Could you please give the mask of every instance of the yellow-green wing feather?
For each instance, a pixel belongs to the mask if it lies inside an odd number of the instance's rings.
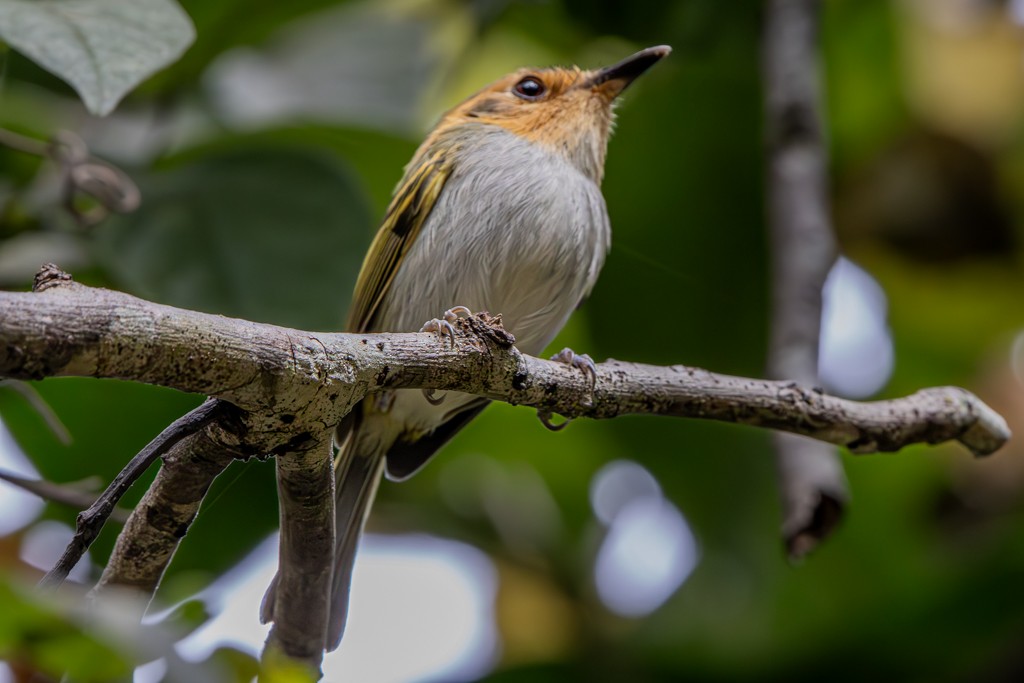
[[[390,204],[384,220],[373,241],[362,266],[357,282],[347,327],[349,332],[364,332],[375,331],[375,317],[404,257],[414,242],[437,200],[451,171],[451,157],[440,150],[428,151],[423,154],[424,160],[410,168]]]

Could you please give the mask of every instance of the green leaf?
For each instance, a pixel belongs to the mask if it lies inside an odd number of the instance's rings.
[[[73,679],[86,681],[113,680],[131,673],[131,665],[124,651],[114,647],[92,629],[77,623],[68,602],[28,591],[24,585],[9,581],[5,575],[0,575],[0,603],[4,606],[0,613],[0,658],[7,660],[14,659],[58,678],[66,671]]]
[[[90,112],[101,116],[110,113],[121,99],[144,79],[176,60],[196,37],[192,22],[179,5],[170,0],[0,0],[0,39],[70,84],[79,93]]]
[[[289,659],[275,652],[271,652],[261,663],[261,669],[259,680],[268,683],[312,683],[318,679],[311,670],[297,661]]]
[[[140,182],[144,199],[140,211],[113,220],[98,231],[100,257],[116,279],[136,293],[168,304],[308,329],[339,329],[349,295],[372,231],[368,201],[349,170],[337,159],[318,150],[272,147],[211,153]]]
[[[222,680],[233,680],[242,683],[248,683],[257,677],[260,672],[259,661],[250,654],[236,648],[224,646],[217,649],[208,657],[207,666],[219,665],[221,670],[234,675],[230,678],[225,678]]]

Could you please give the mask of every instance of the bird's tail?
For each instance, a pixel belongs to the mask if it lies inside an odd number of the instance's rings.
[[[359,438],[363,430],[355,429],[342,445],[335,463],[336,493],[335,561],[330,600],[330,608],[325,649],[332,652],[340,644],[345,628],[349,606],[350,588],[357,547],[384,468],[384,453],[377,440],[364,440]],[[276,575],[262,600],[260,618],[262,623],[273,621],[278,579]]]

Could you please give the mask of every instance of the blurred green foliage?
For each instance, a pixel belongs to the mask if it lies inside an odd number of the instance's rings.
[[[165,680],[204,683],[246,682],[253,679],[260,667],[252,656],[228,647],[217,648],[205,659],[193,662],[183,660],[173,649],[174,644],[205,622],[208,615],[200,602],[186,602],[159,622],[142,626],[124,614],[135,612],[125,602],[135,598],[113,595],[109,604],[87,609],[81,595],[66,592],[46,595],[33,591],[23,582],[0,577],[0,595],[5,609],[0,623],[0,658],[11,666],[12,680],[39,680],[40,674],[56,681],[63,675],[88,683],[127,679],[136,665],[160,658],[164,659]],[[293,663],[269,663],[263,670],[265,680],[281,683],[304,683],[311,680],[308,672],[299,671]]]
[[[769,294],[764,199],[759,38],[762,4],[714,0],[506,2],[502,0],[349,2],[183,1],[197,28],[196,43],[181,59],[139,86],[107,120],[88,117],[65,86],[16,53],[7,53],[0,126],[43,139],[62,127],[77,131],[95,152],[128,171],[144,191],[141,210],[79,231],[53,201],[54,170],[49,164],[0,146],[0,263],[17,263],[25,243],[74,246],[76,277],[175,305],[300,327],[337,328],[365,248],[402,167],[439,113],[486,81],[524,63],[607,63],[643,45],[672,44],[676,53],[633,87],[622,106],[603,184],[614,229],[613,249],[594,294],[556,342],[604,358],[697,365],[728,373],[760,375],[764,360]],[[1024,668],[1024,508],[1024,456],[1014,444],[988,462],[972,462],[956,448],[912,448],[901,454],[846,460],[853,497],[847,521],[802,567],[787,566],[778,538],[779,516],[768,435],[744,427],[639,417],[577,424],[553,436],[527,410],[495,405],[467,428],[425,472],[403,485],[383,485],[371,525],[380,530],[423,530],[466,540],[532,577],[531,589],[511,581],[502,590],[545,590],[569,604],[564,647],[519,660],[511,630],[494,681],[599,680],[1013,680]],[[1024,40],[994,40],[1012,20],[999,3],[989,3],[953,28],[931,15],[950,3],[892,3],[879,0],[835,0],[824,4],[823,46],[837,226],[845,251],[879,280],[888,295],[897,366],[884,395],[904,394],[926,385],[959,384],[975,390],[1020,428],[1020,390],[1011,368],[1010,343],[1023,324],[1021,245],[1024,95],[1004,85],[985,98],[987,71],[966,79],[939,69],[947,52],[1020,62]],[[589,481],[602,464],[623,457],[645,465],[690,522],[701,544],[701,564],[675,596],[651,617],[629,622],[604,612],[594,594],[591,573],[599,527],[588,504]],[[18,396],[0,391],[0,414],[45,478],[67,482],[97,473],[108,481],[147,440],[201,399],[171,391],[108,381],[50,380],[36,386],[68,427],[75,443],[62,447]],[[277,524],[271,464],[236,465],[218,482],[171,567],[161,598],[181,599],[239,559]],[[557,505],[557,519],[509,544],[483,502],[496,471],[514,488],[522,471],[535,473]],[[957,206],[983,206],[937,238],[924,210],[972,188],[957,180],[960,155],[932,154],[938,140],[968,149],[992,174],[992,190]],[[1000,252],[959,248],[937,260],[927,242],[1000,229]],[[317,24],[350,32],[353,21],[368,38],[358,45],[300,40]],[[941,180],[881,202],[894,170]],[[92,559],[102,564],[116,530],[107,529]],[[53,507],[45,514],[72,524],[76,511]],[[0,283],[24,287],[13,272],[0,272]],[[1006,222],[982,226],[983,217],[998,215]]]

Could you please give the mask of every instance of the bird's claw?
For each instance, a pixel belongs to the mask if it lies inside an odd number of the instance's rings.
[[[423,396],[428,403],[435,406],[439,405],[443,403],[445,399],[445,395],[444,394],[439,397],[435,396],[435,389],[423,389],[422,392]]]
[[[469,308],[459,305],[461,306],[455,306],[447,310],[443,315],[444,319],[451,323],[463,316],[469,317],[473,315],[471,310]]]
[[[544,427],[551,431],[555,432],[560,431],[566,427],[572,420],[571,418],[566,419],[565,421],[559,424],[554,424],[551,420],[553,416],[551,412],[547,411],[538,410],[537,416]]]
[[[584,406],[592,406],[596,387],[597,370],[594,362],[588,354],[578,354],[569,348],[565,348],[550,358],[553,361],[563,363],[582,371],[589,381],[589,393],[582,402]],[[538,418],[545,427],[552,431],[559,431],[565,428],[573,419],[569,418],[557,425],[551,422],[552,415],[551,411],[539,410],[537,414]]]
[[[596,365],[591,357],[586,354],[578,354],[569,348],[565,348],[550,358],[551,360],[569,365],[583,372],[587,378],[589,383],[589,396],[586,397],[583,403],[586,406],[592,406],[596,387],[597,372]]]
[[[435,333],[438,339],[442,340],[446,335],[449,339],[451,348],[455,348],[455,330],[453,324],[459,319],[460,315],[471,316],[472,312],[466,306],[455,306],[445,311],[441,318],[435,318],[428,321],[421,327],[420,332]],[[423,389],[422,394],[426,401],[432,405],[440,405],[444,400],[446,396],[435,397],[435,389]]]
[[[462,315],[469,316],[473,314],[466,306],[456,306],[444,312],[442,318],[436,318],[429,320],[421,327],[420,332],[431,332],[436,334],[439,340],[447,336],[449,339],[451,348],[455,347],[455,332],[453,324]],[[428,396],[427,400],[433,402],[432,398]]]
[[[439,341],[446,336],[449,338],[451,347],[454,348],[455,344],[454,338],[455,334],[453,325],[448,321],[444,319],[435,318],[426,322],[419,331],[429,333],[435,333]]]

